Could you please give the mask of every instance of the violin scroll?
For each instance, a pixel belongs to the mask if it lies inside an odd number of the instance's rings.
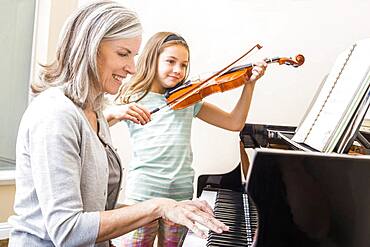
[[[278,58],[278,61],[277,61],[280,65],[284,64],[286,65],[290,65],[294,67],[298,67],[302,65],[304,63],[305,59],[303,55],[299,54],[297,55],[296,55],[295,59],[284,57]]]

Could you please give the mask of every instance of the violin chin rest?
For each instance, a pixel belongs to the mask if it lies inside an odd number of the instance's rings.
[[[177,91],[187,87],[191,82],[189,79],[188,81],[181,83],[179,83],[174,87],[167,89],[164,94],[165,98],[169,98],[171,94]]]

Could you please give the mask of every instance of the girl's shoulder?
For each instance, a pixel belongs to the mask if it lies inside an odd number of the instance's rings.
[[[149,104],[155,102],[161,102],[165,101],[165,98],[163,94],[156,93],[152,92],[148,92],[148,93],[144,95],[143,93],[133,95],[132,98],[131,102],[136,102],[140,104]]]

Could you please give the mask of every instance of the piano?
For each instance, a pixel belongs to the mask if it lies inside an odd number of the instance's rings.
[[[182,246],[192,247],[201,246],[220,246],[287,247],[316,247],[370,247],[370,156],[357,156],[342,154],[326,154],[318,152],[306,152],[295,150],[289,150],[290,146],[275,133],[280,130],[288,135],[294,133],[295,127],[263,125],[251,125],[247,124],[240,135],[243,146],[247,148],[253,148],[253,154],[249,160],[239,163],[234,170],[226,174],[214,175],[204,175],[199,177],[197,195],[208,202],[214,210],[216,217],[231,227],[230,231],[219,234],[210,231],[207,239],[200,239],[190,232],[183,239]],[[247,171],[245,183],[242,182],[242,171]]]

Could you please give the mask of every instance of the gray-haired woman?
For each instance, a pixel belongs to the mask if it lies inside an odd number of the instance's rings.
[[[215,219],[210,208],[204,201],[186,201],[178,202],[168,199],[154,199],[131,206],[115,209],[122,177],[120,160],[112,147],[108,122],[102,113],[105,93],[116,95],[124,77],[135,72],[134,56],[138,53],[141,41],[141,25],[135,13],[112,1],[100,1],[84,6],[68,19],[61,34],[55,63],[44,67],[39,82],[32,85],[32,89],[36,96],[24,114],[19,128],[16,151],[16,180],[15,215],[8,220],[13,227],[10,238],[10,246],[106,246],[110,245],[108,240],[121,235],[161,217],[186,226],[200,236],[206,236],[194,223],[198,222],[215,231],[220,232],[228,229],[225,225]],[[112,123],[126,118],[143,124],[150,120],[149,112],[137,105],[131,105],[127,110],[128,114],[113,114],[108,114],[107,119]]]

